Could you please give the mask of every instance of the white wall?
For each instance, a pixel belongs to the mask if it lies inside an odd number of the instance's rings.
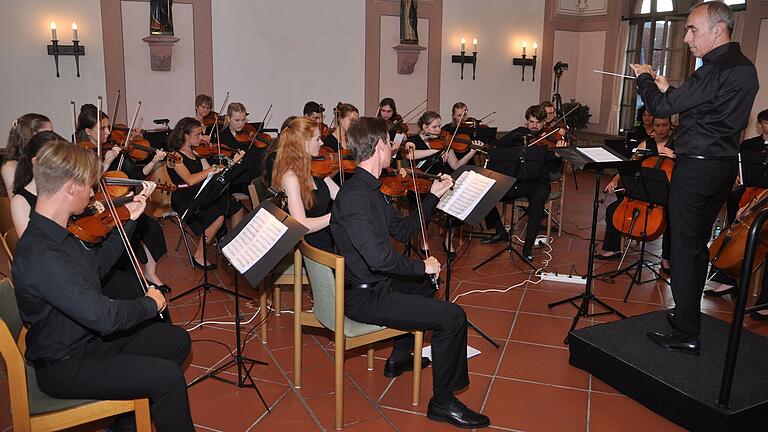
[[[229,90],[231,100],[245,103],[252,121],[260,121],[269,105],[273,104],[270,127],[278,127],[288,115],[300,115],[305,101],[314,100],[329,108],[341,101],[352,103],[362,110],[364,98],[364,43],[365,1],[336,0],[316,1],[294,0],[269,1],[263,0],[228,0],[212,2],[214,77],[214,105],[217,110]],[[326,114],[326,122],[330,122],[329,110]]]
[[[560,83],[560,93],[565,104],[572,98],[588,106],[592,115],[589,122],[596,124],[600,123],[602,88],[602,76],[597,75],[593,70],[604,70],[605,31],[581,32],[561,31],[555,31],[553,61],[561,61],[569,64],[569,69],[563,73]]]
[[[134,115],[138,100],[142,100],[142,107],[136,122],[137,127],[151,129],[157,127],[151,120],[168,117],[172,126],[182,117],[194,114],[195,87],[193,6],[189,4],[173,4],[174,34],[181,40],[173,45],[172,64],[170,71],[152,71],[150,65],[150,48],[142,39],[148,35],[149,2],[122,1],[122,13],[123,35],[125,67],[127,113],[125,117],[129,123]]]
[[[4,103],[0,106],[0,146],[4,147],[6,132],[14,119],[27,112],[37,112],[49,116],[53,121],[55,130],[65,136],[71,135],[72,121],[70,101],[74,100],[79,106],[83,103],[95,103],[98,95],[104,96],[106,91],[103,53],[100,2],[96,0],[37,0],[33,1],[0,1],[0,24],[4,37],[4,43],[0,44],[0,90]],[[46,47],[51,40],[50,21],[56,21],[60,44],[71,45],[71,25],[73,21],[77,23],[80,43],[85,46],[86,55],[80,58],[81,78],[76,78],[74,56],[59,57],[60,78],[56,78],[53,56],[47,55]]]
[[[464,101],[469,107],[471,116],[479,118],[493,111],[497,112],[491,125],[503,130],[509,130],[522,124],[525,110],[529,106],[539,103],[539,83],[541,68],[536,68],[536,82],[531,82],[531,69],[526,66],[526,81],[521,83],[521,66],[512,66],[512,59],[522,54],[521,42],[527,41],[530,57],[534,41],[539,44],[539,60],[545,53],[541,52],[545,2],[541,0],[485,0],[481,2],[468,2],[464,0],[443,0],[443,27],[440,111],[445,121],[450,118],[451,108],[456,101]],[[471,42],[474,37],[478,37],[478,64],[476,81],[471,80],[471,65],[465,65],[465,79],[460,81],[460,65],[451,63],[451,55],[460,53],[460,40],[463,35],[467,41],[467,52],[471,51]]]
[[[745,138],[755,137],[759,134],[756,124],[756,117],[759,112],[768,108],[768,19],[762,19],[761,23],[755,64],[757,68],[759,84],[761,84],[750,116],[750,122],[745,132]]]
[[[379,92],[381,98],[390,97],[396,101],[399,114],[404,115],[427,98],[429,37],[429,19],[418,19],[419,45],[428,49],[422,51],[412,74],[397,74],[397,53],[392,47],[398,45],[400,40],[400,18],[395,16],[381,16],[380,66],[380,85]],[[414,112],[405,121],[415,123],[419,112]]]

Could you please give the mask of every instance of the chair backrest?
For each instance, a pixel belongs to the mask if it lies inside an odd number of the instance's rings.
[[[259,206],[260,202],[259,193],[258,194],[257,184],[261,183],[259,179],[255,177],[248,186],[248,190],[251,201],[252,207],[254,209]]]
[[[0,281],[0,317],[6,324],[14,341],[18,340],[19,335],[22,328],[22,323],[16,300],[15,293],[12,284],[7,278]]]
[[[327,328],[335,331],[336,325],[335,309],[337,300],[336,292],[339,287],[343,290],[344,278],[344,258],[314,247],[302,240],[299,245],[299,250],[303,256],[303,260],[312,291],[313,297],[313,312],[316,318]]]
[[[0,234],[5,232],[14,226],[11,214],[10,205],[10,199],[6,196],[2,196],[4,197],[0,197]]]
[[[3,235],[2,239],[5,250],[12,265],[16,246],[19,238],[16,229],[12,227],[7,231]]]

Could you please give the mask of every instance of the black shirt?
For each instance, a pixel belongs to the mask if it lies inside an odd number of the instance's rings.
[[[51,220],[33,211],[30,216],[29,225],[19,241],[14,255],[13,274],[16,296],[22,320],[29,325],[26,356],[29,361],[62,359],[73,354],[97,336],[110,334],[118,330],[125,329],[157,315],[157,306],[153,299],[146,297],[130,300],[113,300],[103,295],[100,279],[105,275],[124,251],[121,239],[114,231],[97,247],[89,249],[65,229]],[[135,221],[124,224],[129,236],[135,227]]]
[[[745,140],[741,143],[740,152],[751,151],[763,151],[768,149],[768,140],[761,135]]]
[[[758,88],[757,72],[753,63],[742,54],[738,43],[730,42],[712,50],[703,57],[703,65],[678,88],[669,88],[664,94],[659,90],[650,74],[641,74],[637,79],[638,91],[648,110],[656,116],[664,117],[680,113],[679,125],[676,140],[676,154],[681,155],[700,155],[717,158],[736,158],[739,150],[738,134],[748,125],[749,117]]]
[[[403,217],[385,198],[379,189],[381,184],[370,172],[358,167],[353,175],[341,188],[333,204],[330,227],[339,254],[345,257],[345,281],[350,284],[369,283],[384,281],[395,275],[404,276],[417,276],[426,274],[423,261],[413,259],[399,253],[392,247],[390,236],[403,243],[408,242],[420,229],[418,213],[413,211],[408,217]],[[428,221],[438,202],[438,198],[433,193],[427,193],[423,200],[424,218]]]

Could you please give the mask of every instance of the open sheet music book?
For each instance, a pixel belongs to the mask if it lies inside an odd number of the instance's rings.
[[[594,162],[618,162],[623,159],[617,157],[608,151],[601,147],[577,147],[577,150],[582,154]]]
[[[282,223],[267,210],[261,208],[236,237],[222,248],[222,252],[230,262],[240,273],[244,273],[262,258],[280,239],[288,230],[287,226]]]
[[[469,170],[462,173],[456,181],[453,188],[444,194],[437,206],[437,208],[463,221],[474,209],[484,196],[492,187],[496,182],[496,180],[482,175],[474,171]]]

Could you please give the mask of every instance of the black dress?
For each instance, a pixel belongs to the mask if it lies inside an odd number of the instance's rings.
[[[198,214],[187,215],[185,221],[195,234],[200,234],[220,216],[224,215],[226,219],[237,213],[242,207],[240,203],[234,200],[230,200],[226,194],[222,194],[219,198],[205,209],[204,213],[205,219],[201,220]],[[189,208],[202,185],[202,181],[197,184],[187,187],[185,182],[174,169],[169,169],[168,173],[171,180],[176,186],[185,186],[178,189],[171,194],[171,206],[181,217],[188,208]],[[193,159],[181,152],[177,152],[182,156],[182,162],[189,172],[193,174],[203,171],[202,159],[198,157]]]
[[[316,189],[312,191],[313,197],[313,206],[306,210],[306,217],[311,218],[325,216],[331,212],[333,202],[330,195],[330,191],[328,186],[325,182],[323,178],[313,177]],[[335,248],[329,227],[326,227],[316,232],[307,234],[303,237],[309,244],[315,247],[331,253],[335,252]]]
[[[438,152],[424,158],[416,160],[416,164],[417,168],[421,169],[428,173],[437,174],[449,171],[450,167],[442,159],[440,150]],[[430,150],[431,148],[423,139],[419,134],[408,136],[408,141],[415,145],[416,150]],[[404,166],[410,166],[410,161],[404,161]]]
[[[254,179],[262,175],[265,148],[258,148],[247,143],[237,141],[230,128],[220,129],[221,144],[233,149],[244,150],[245,154],[240,162],[236,173],[232,174],[230,192],[238,192],[248,195],[248,185]],[[215,146],[218,142],[218,138],[212,135],[211,144]]]

